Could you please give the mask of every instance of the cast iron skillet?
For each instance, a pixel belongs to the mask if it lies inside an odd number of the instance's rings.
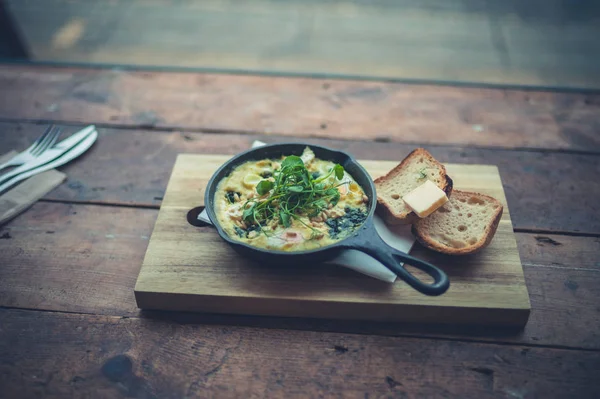
[[[368,254],[377,259],[411,286],[422,293],[429,295],[442,295],[449,287],[449,281],[447,275],[434,265],[408,255],[387,245],[378,234],[374,226],[373,217],[376,206],[376,192],[375,187],[370,177],[363,167],[349,154],[319,146],[300,143],[284,143],[265,146],[249,150],[238,155],[227,162],[217,170],[209,181],[205,194],[205,207],[209,217],[222,239],[229,243],[235,250],[244,256],[262,263],[293,264],[298,265],[325,261],[333,258],[341,251],[345,249],[354,249]],[[369,199],[368,208],[368,215],[364,223],[353,234],[342,240],[325,247],[304,251],[290,252],[262,249],[231,239],[220,225],[214,210],[214,198],[218,183],[230,174],[234,168],[243,163],[252,160],[259,160],[267,158],[279,158],[283,155],[300,155],[308,145],[313,150],[317,158],[341,164],[355,179],[358,184],[362,187]],[[433,284],[428,284],[418,279],[399,264],[400,261],[413,266],[432,276],[434,280]]]

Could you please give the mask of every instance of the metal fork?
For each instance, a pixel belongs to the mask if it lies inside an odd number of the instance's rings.
[[[18,154],[5,163],[0,165],[0,170],[12,166],[18,166],[30,161],[38,157],[55,144],[59,137],[61,130],[53,125],[51,125],[31,146],[24,151]]]

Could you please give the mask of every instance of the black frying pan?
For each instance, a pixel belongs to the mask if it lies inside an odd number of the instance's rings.
[[[376,190],[372,180],[364,168],[349,154],[319,146],[300,143],[288,143],[269,145],[249,150],[234,157],[219,168],[210,179],[205,194],[205,207],[209,217],[221,237],[227,242],[238,252],[244,256],[263,263],[290,264],[302,264],[320,262],[332,259],[341,251],[347,249],[354,249],[368,254],[377,259],[389,269],[415,289],[427,295],[442,295],[449,287],[449,281],[447,276],[442,270],[431,264],[388,246],[378,234],[374,226],[373,217],[376,206]],[[244,162],[269,158],[278,158],[284,155],[296,155],[300,156],[307,146],[313,150],[317,158],[338,163],[353,176],[357,183],[362,187],[369,199],[368,208],[368,216],[363,224],[355,233],[340,241],[318,249],[294,252],[288,252],[263,249],[240,242],[230,238],[220,225],[214,210],[214,199],[217,186],[220,181],[231,173],[233,169]],[[406,270],[399,262],[409,264],[429,274],[435,281],[431,284],[424,283]]]

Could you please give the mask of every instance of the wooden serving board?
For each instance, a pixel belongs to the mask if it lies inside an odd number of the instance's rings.
[[[187,222],[188,210],[203,205],[204,189],[213,172],[230,157],[219,155],[186,155],[177,158],[135,287],[135,296],[139,308],[148,309],[325,318],[358,319],[443,323],[515,325],[524,327],[530,312],[530,303],[509,212],[498,169],[488,165],[446,165],[456,188],[488,194],[502,201],[505,207],[501,222],[492,243],[478,254],[461,257],[439,255],[416,244],[411,254],[423,258],[444,269],[451,281],[450,289],[442,296],[430,297],[419,293],[399,279],[393,284],[385,283],[336,265],[307,265],[303,267],[270,267],[258,265],[239,256],[223,241],[212,227],[194,227]],[[398,162],[360,161],[373,177],[383,175]]]

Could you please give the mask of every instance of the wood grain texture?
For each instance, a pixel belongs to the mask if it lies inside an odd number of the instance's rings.
[[[407,143],[470,145],[512,148],[519,147],[565,149],[600,152],[600,139],[596,133],[600,126],[600,96],[562,93],[452,87],[375,82],[245,76],[187,73],[134,72],[111,70],[10,66],[0,66],[0,85],[4,94],[0,97],[0,118],[63,121],[148,127],[259,133],[293,136],[395,141]]]
[[[0,306],[73,312],[92,313],[133,317],[139,314],[134,298],[133,289],[158,211],[150,209],[122,209],[111,207],[49,203],[39,203],[0,230]],[[597,263],[597,254],[600,250],[600,239],[568,236],[516,234],[531,300],[532,313],[524,331],[422,325],[411,325],[396,323],[368,323],[348,321],[224,315],[161,313],[151,312],[152,316],[182,323],[195,323],[323,331],[354,332],[363,334],[412,335],[482,340],[497,342],[591,348],[600,349],[600,309],[597,305],[600,288],[597,283],[600,267]]]
[[[183,154],[177,158],[135,287],[136,302],[141,309],[149,309],[280,316],[375,320],[452,324],[485,324],[524,326],[530,314],[530,304],[517,247],[500,177],[495,166],[446,164],[447,172],[453,179],[455,188],[492,195],[504,205],[504,213],[491,244],[477,255],[468,257],[435,256],[429,251],[410,251],[413,255],[430,261],[445,271],[451,282],[449,290],[440,297],[429,297],[411,289],[401,280],[393,284],[376,282],[339,268],[317,265],[300,268],[260,266],[240,256],[209,227],[198,230],[185,222],[187,212],[197,206],[204,195],[205,182],[229,157],[216,155],[208,156]],[[396,162],[360,161],[374,180],[396,166]]]
[[[0,278],[4,287],[0,293],[2,306],[62,310],[69,309],[74,312],[132,314],[134,301],[132,290],[156,216],[156,211],[125,208],[86,207],[62,204],[35,204],[31,211],[7,224],[2,231],[0,258]]]
[[[600,371],[600,353],[592,352],[434,340],[295,331],[271,330],[175,323],[153,318],[135,319],[100,316],[0,310],[0,386],[7,397],[87,398],[92,391],[95,397],[179,398],[184,397],[252,398],[357,397],[517,397],[563,397],[594,398],[600,395],[597,376]]]
[[[529,264],[538,266],[562,269],[577,269],[593,271],[600,271],[600,258],[597,257],[600,252],[600,237],[589,237],[589,238],[566,236],[562,236],[551,234],[519,234],[518,239],[521,256],[526,259]],[[557,257],[556,250],[564,253]]]
[[[252,135],[230,135],[171,132],[131,131],[122,129],[100,128],[98,141],[85,155],[61,168],[68,176],[68,181],[52,192],[46,199],[80,202],[92,202],[159,207],[177,153],[222,154],[233,155],[249,148],[253,140],[258,139],[271,143],[290,141],[304,141],[347,151],[359,158],[400,161],[417,145],[394,143],[381,143],[340,140],[310,139],[299,137]],[[513,224],[516,229],[578,232],[592,234],[600,234],[600,183],[596,177],[600,174],[600,163],[596,156],[532,151],[513,151],[427,145],[427,149],[438,159],[447,163],[494,164],[499,168],[509,205],[513,214]],[[44,126],[25,123],[0,123],[0,147],[24,149],[43,131]],[[64,126],[65,135],[75,131],[81,126]]]

